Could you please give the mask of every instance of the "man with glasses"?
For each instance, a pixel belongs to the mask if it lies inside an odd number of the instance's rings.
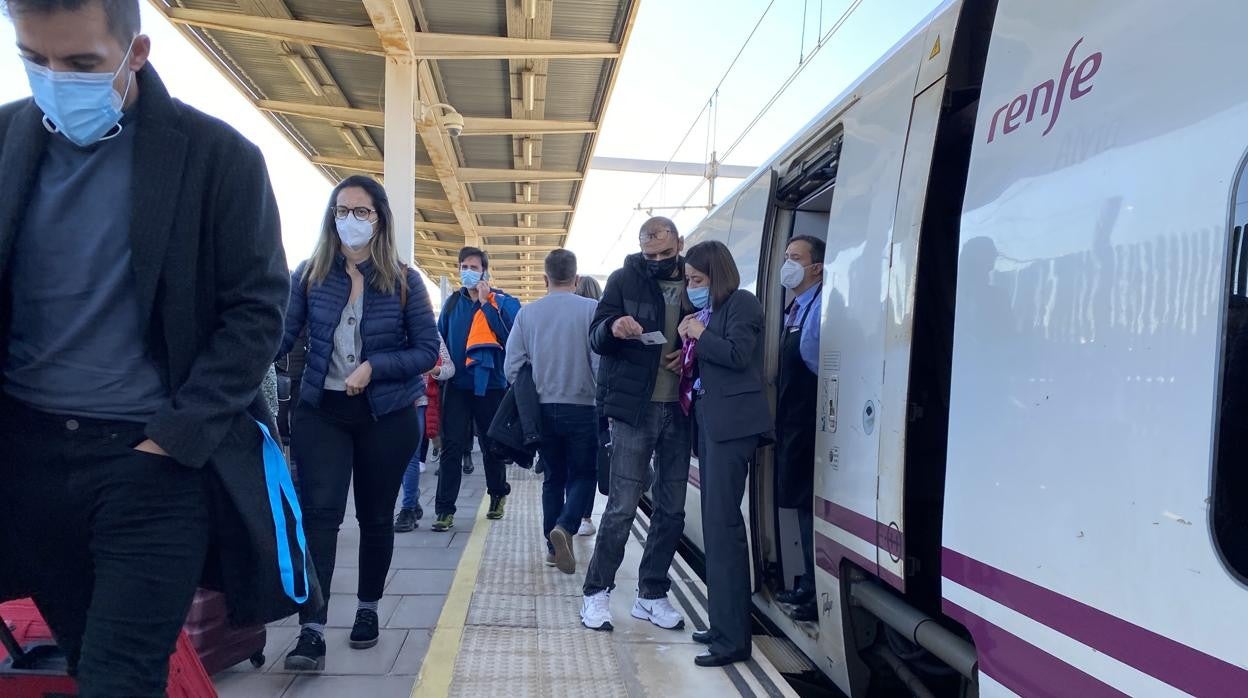
[[[642,225],[639,236],[642,252],[626,257],[624,267],[610,275],[590,330],[591,349],[600,355],[597,403],[612,423],[611,475],[607,507],[600,521],[594,552],[583,587],[582,624],[594,630],[613,630],[610,596],[639,501],[645,488],[652,457],[655,470],[653,490],[655,506],[640,568],[638,595],[630,615],[665,629],[681,629],[685,622],[666,597],[670,588],[668,571],[684,527],[684,509],[690,462],[690,422],[679,406],[680,339],[676,330],[686,311],[693,312],[685,297],[683,243],[672,220],[653,216]]]
[[[503,519],[506,496],[510,493],[504,461],[493,453],[487,433],[508,386],[504,368],[505,350],[520,304],[518,300],[491,286],[487,277],[489,265],[487,253],[475,247],[463,247],[458,256],[462,288],[448,298],[439,317],[439,330],[455,365],[455,373],[443,392],[442,414],[442,442],[435,509],[436,519],[430,530],[443,533],[452,529],[462,478],[461,463],[464,453],[470,453],[474,426],[478,441],[481,445],[490,503],[487,518],[493,520]]]
[[[233,622],[246,625],[280,618],[295,610],[284,598],[261,459],[261,432],[249,414],[278,346],[289,285],[276,208],[261,153],[230,127],[172,99],[149,62],[150,39],[140,33],[139,0],[9,0],[0,4],[12,20],[33,97],[0,108],[0,406],[0,601],[31,594],[65,652],[82,696],[164,696],[169,660],[201,575],[227,592]]]

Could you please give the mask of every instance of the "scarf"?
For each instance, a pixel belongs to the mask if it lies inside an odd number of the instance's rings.
[[[695,393],[701,389],[701,383],[700,378],[695,378],[697,370],[696,362],[697,358],[696,351],[697,340],[690,337],[685,339],[682,348],[679,388],[679,402],[683,413],[687,416],[691,414]],[[712,311],[709,307],[696,312],[695,317],[705,326],[709,326]]]

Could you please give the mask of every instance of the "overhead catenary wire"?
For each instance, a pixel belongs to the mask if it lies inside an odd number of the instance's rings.
[[[717,107],[717,100],[719,92],[775,4],[776,0],[770,0],[711,93],[672,152],[664,166],[664,171],[656,176],[638,202],[638,207],[642,208],[642,203],[666,177],[666,168],[672,164],[704,116],[708,114],[708,128],[712,130],[717,129],[717,119],[714,111]],[[604,263],[623,237],[625,231],[634,216],[630,216],[617,237],[604,254],[600,263]]]
[[[862,4],[863,0],[853,0],[840,17],[819,40],[812,51],[786,79],[730,146],[719,157],[719,161],[725,161],[745,139],[752,130],[765,116],[796,79],[812,61],[812,60],[846,22],[855,10]],[[703,180],[698,183],[682,203],[681,207],[687,206],[698,193],[707,180]]]

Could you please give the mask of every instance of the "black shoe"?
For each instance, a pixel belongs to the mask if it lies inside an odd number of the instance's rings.
[[[361,609],[357,611],[355,622],[349,640],[349,645],[354,649],[367,649],[377,645],[379,638],[379,620],[376,611]]]
[[[394,533],[403,533],[410,532],[418,527],[417,520],[418,517],[416,509],[408,508],[402,508],[396,517],[394,528]]]
[[[504,517],[504,513],[506,496],[495,496],[491,495],[489,509],[485,517],[490,520],[500,520]]]
[[[422,507],[418,503],[415,508],[415,517],[417,521],[423,519],[424,512]]]
[[[709,651],[695,657],[695,663],[701,667],[722,667],[736,662],[747,661],[750,657],[749,653],[723,654],[719,654]]]
[[[781,591],[776,594],[776,600],[781,603],[791,605],[801,605],[814,601],[814,591],[800,586],[794,589]]]
[[[813,600],[797,607],[791,615],[793,620],[801,622],[818,622],[818,610]]]
[[[694,641],[701,644],[709,645],[713,642],[714,636],[713,631],[708,629],[703,631],[695,631],[692,635],[693,642]]]
[[[468,475],[473,473],[475,469],[471,454],[465,454],[462,466],[462,470],[463,474]]]
[[[326,648],[323,637],[318,633],[305,627],[301,632],[295,648],[286,656],[284,668],[288,671],[320,671],[324,669]]]

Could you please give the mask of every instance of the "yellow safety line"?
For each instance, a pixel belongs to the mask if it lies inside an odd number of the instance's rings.
[[[488,511],[488,492],[479,506],[472,532],[463,552],[427,652],[411,693],[411,698],[441,698],[448,695],[454,675],[454,669],[461,645],[465,623],[483,557],[485,540],[490,527],[485,515]]]

